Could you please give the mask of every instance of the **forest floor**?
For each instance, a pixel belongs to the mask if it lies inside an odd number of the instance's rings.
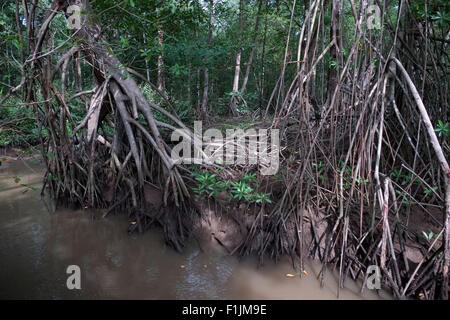
[[[271,119],[262,120],[259,116],[257,117],[253,117],[250,115],[245,115],[243,116],[220,116],[212,117],[206,124],[204,129],[214,128],[222,131],[223,133],[227,129],[240,129],[244,130],[251,129],[265,129],[269,127],[271,123]]]

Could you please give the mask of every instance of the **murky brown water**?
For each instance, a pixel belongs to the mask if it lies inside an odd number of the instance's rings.
[[[316,278],[321,266],[309,260],[306,265],[308,276],[287,278],[286,273],[295,273],[287,259],[276,265],[268,260],[263,267],[258,269],[256,259],[250,257],[240,262],[234,257],[207,254],[200,252],[195,243],[189,245],[182,255],[164,245],[161,232],[156,229],[141,235],[128,235],[126,231],[128,222],[125,215],[110,216],[106,219],[92,220],[90,210],[78,211],[60,210],[50,214],[37,191],[30,190],[14,182],[14,176],[19,176],[22,183],[40,188],[42,172],[41,165],[21,160],[15,161],[11,160],[0,167],[0,298],[43,299],[244,299],[336,299],[338,275],[328,272],[323,289]],[[346,288],[340,292],[340,299],[391,299],[384,291],[381,296],[367,289],[360,295],[360,283],[347,280],[345,284]],[[66,269],[68,265],[78,265],[81,269],[81,290],[68,290],[66,286]]]

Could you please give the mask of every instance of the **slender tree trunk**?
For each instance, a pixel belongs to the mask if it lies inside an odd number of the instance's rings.
[[[201,72],[199,67],[196,67],[196,106],[197,114],[200,115],[201,115],[201,81],[200,76],[201,78]],[[198,30],[196,30],[196,37],[197,43],[199,39]]]
[[[255,50],[258,31],[261,12],[262,6],[262,0],[259,0],[259,4],[258,9],[255,25],[253,38],[252,41],[252,47],[248,63],[246,69],[246,71],[241,90],[240,92],[241,96],[245,93],[246,87],[248,82],[249,76],[250,71],[253,60]]]
[[[201,116],[202,120],[206,120],[207,118],[208,95],[209,85],[209,70],[207,66],[206,65],[204,72],[204,79],[203,96],[201,108]],[[210,0],[209,5],[209,9],[210,13],[209,18],[209,27],[208,38],[207,43],[209,49],[211,44],[212,38],[212,26],[213,4],[213,0]]]
[[[289,26],[285,40],[286,46],[285,44],[285,49],[283,62],[281,70],[280,79],[280,81],[278,93],[275,110],[275,114],[276,114],[278,109],[279,103],[280,101],[284,101],[284,83],[285,73],[287,62],[290,59],[291,55],[289,48],[290,39],[292,28],[293,19],[296,5],[296,0],[293,1],[293,2],[290,19]]]
[[[241,67],[242,42],[243,20],[243,0],[240,0],[239,9],[239,18],[238,41],[238,46],[236,56],[235,68],[235,72],[233,82],[233,93],[237,93],[239,90],[240,66]],[[231,110],[232,113],[235,114],[235,107],[238,101],[237,97],[233,95],[231,98],[230,106]]]
[[[240,67],[240,63],[242,50],[241,48],[242,42],[243,17],[243,0],[240,0],[239,19],[238,40],[238,46],[236,55],[235,72],[234,78],[233,81],[233,92],[237,92],[239,88]]]
[[[147,81],[150,82],[150,72],[147,58],[145,59],[146,73]],[[143,38],[145,47],[147,44],[146,37],[145,33],[143,33]]]
[[[191,63],[189,63],[188,72],[188,82],[187,87],[188,85],[187,92],[187,98],[189,108],[191,106],[192,96],[191,90],[192,74],[191,76],[192,67]]]
[[[19,4],[18,0],[16,0],[16,9],[15,13],[17,29],[19,41],[21,45],[20,51],[21,63],[22,64],[21,69],[22,77],[25,77],[25,71],[23,70],[25,63],[25,56],[22,31],[22,22],[20,21],[19,10]],[[27,90],[26,87],[26,83],[25,83],[23,88],[22,89],[22,96],[25,101],[26,98],[26,94]]]
[[[157,86],[158,90],[163,91],[165,87],[164,76],[164,71],[163,50],[163,43],[164,33],[163,28],[161,24],[158,24],[158,47],[159,49],[157,67]]]
[[[265,67],[264,63],[265,57],[265,51],[267,34],[268,18],[268,11],[267,5],[268,7],[268,1],[266,0],[265,5],[265,19],[264,34],[262,47],[261,62],[261,75],[260,80],[259,101],[259,108],[262,109],[263,99],[264,95],[265,75]]]
[[[201,95],[200,83],[200,79],[201,75],[200,69],[198,66],[196,70],[197,75],[196,80],[196,84],[197,100],[196,104],[197,108],[197,112],[200,116],[201,112],[201,99],[200,95]]]
[[[82,52],[78,51],[74,60],[75,68],[75,80],[77,88],[78,91],[82,91],[82,79],[81,60],[81,53]]]
[[[339,13],[338,8],[339,4],[339,0],[331,0],[331,15],[330,36],[330,40],[335,42],[330,49],[330,55],[333,62],[332,66],[330,66],[328,74],[327,89],[327,104],[331,103],[332,97],[336,88],[338,79],[338,61],[339,39],[338,41],[339,33]]]

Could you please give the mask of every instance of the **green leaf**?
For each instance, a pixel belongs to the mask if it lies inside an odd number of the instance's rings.
[[[16,39],[14,39],[13,42],[14,46],[18,49],[22,48],[21,47],[20,42]]]

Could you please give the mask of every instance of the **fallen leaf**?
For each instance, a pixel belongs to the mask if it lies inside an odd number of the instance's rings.
[[[183,265],[181,265],[180,268],[183,269],[186,267]]]
[[[203,265],[204,268],[208,268],[207,267],[206,263],[205,265]]]
[[[292,274],[291,274],[286,274],[286,277],[290,277],[291,278],[296,276]]]

